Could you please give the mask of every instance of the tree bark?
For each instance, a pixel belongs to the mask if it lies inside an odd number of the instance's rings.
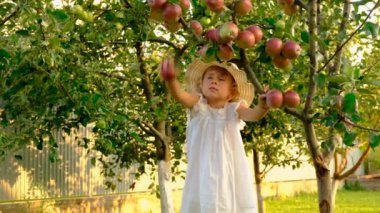
[[[170,161],[160,160],[158,162],[158,178],[159,182],[160,196],[161,212],[164,213],[174,213],[174,207],[172,195],[171,178],[171,165]]]
[[[261,213],[265,213],[264,196],[263,198],[262,191],[262,182],[263,178],[262,174],[260,170],[260,166],[259,153],[257,150],[253,149],[253,160],[255,177],[256,191],[257,196],[258,212]]]
[[[332,204],[331,207],[333,211],[335,207],[335,205],[337,191],[339,187],[341,180],[335,179],[333,179],[332,183],[332,187],[331,200]]]

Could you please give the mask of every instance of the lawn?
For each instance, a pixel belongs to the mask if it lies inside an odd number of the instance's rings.
[[[340,190],[337,195],[335,213],[376,213],[380,212],[380,207],[379,203],[380,199],[380,191],[362,191]],[[317,199],[317,194],[301,194],[294,197],[282,198],[270,198],[265,201],[266,212],[271,213],[292,212],[303,213],[318,212]]]

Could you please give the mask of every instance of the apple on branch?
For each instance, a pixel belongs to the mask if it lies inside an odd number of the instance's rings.
[[[278,38],[271,38],[267,41],[265,50],[267,54],[268,55],[274,57],[280,55],[282,50],[282,41]]]
[[[300,97],[298,93],[292,90],[288,90],[283,94],[284,104],[285,106],[289,108],[293,108],[297,107],[300,103]]]
[[[237,37],[235,41],[238,46],[243,49],[252,47],[255,43],[255,38],[254,34],[250,31],[248,30],[244,30],[239,32]]]
[[[282,92],[276,89],[270,89],[266,94],[266,102],[267,106],[271,107],[272,108],[280,108],[282,106],[283,102],[283,96]]]
[[[251,10],[252,9],[252,5],[251,0],[239,0],[235,3],[234,8],[234,10],[236,15],[241,16],[248,14]]]
[[[255,43],[256,43],[260,42],[263,36],[263,33],[261,29],[258,25],[253,25],[249,26],[245,29],[250,31],[254,34],[255,38]]]

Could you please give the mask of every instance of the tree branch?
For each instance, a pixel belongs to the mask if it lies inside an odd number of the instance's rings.
[[[380,132],[380,130],[379,129],[375,129],[362,126],[354,123],[347,118],[346,117],[342,117],[344,118],[340,120],[344,121],[343,122],[349,125],[360,129],[365,130],[376,132]]]
[[[336,51],[335,52],[327,61],[317,72],[318,73],[319,73],[327,67],[328,65],[334,58],[338,53],[353,37],[364,25],[367,21],[371,15],[373,11],[377,8],[380,1],[380,0],[378,0],[374,6],[367,15],[367,16],[363,22],[359,25],[356,30],[352,32],[348,38],[339,46],[338,46]]]
[[[253,84],[256,91],[257,92],[260,94],[266,93],[265,92],[262,86],[258,80],[249,63],[246,55],[245,50],[241,49],[239,53],[240,55],[241,61],[245,71],[246,71],[248,78]]]
[[[365,150],[360,157],[357,162],[353,165],[351,169],[347,170],[345,173],[338,175],[340,174],[334,174],[334,179],[341,180],[347,177],[352,174],[361,166],[363,162],[366,158],[369,153],[371,147],[369,142]]]
[[[351,6],[349,0],[345,0],[344,3],[343,11],[343,15],[341,23],[339,29],[339,33],[337,34],[345,33],[347,27],[348,21],[349,23],[350,11]],[[330,74],[338,74],[340,70],[341,64],[341,60],[343,51],[343,47],[339,49],[339,48],[342,44],[342,39],[341,41],[338,37],[337,41],[338,40],[336,51],[335,63],[333,65],[331,71],[330,69]]]
[[[317,88],[315,80],[316,71],[318,68],[317,51],[318,53],[318,44],[316,39],[317,37],[317,11],[318,7],[316,1],[310,1],[309,4],[309,14],[308,18],[309,36],[309,56],[310,60],[309,73],[309,83],[308,92],[304,109],[304,116],[306,117],[311,109],[313,104],[313,99],[316,93]]]
[[[285,106],[284,111],[284,112],[293,116],[297,118],[302,121],[305,121],[306,120],[304,116],[300,113],[292,109],[286,108]]]
[[[165,39],[161,38],[150,38],[146,40],[149,42],[154,42],[168,45],[168,46],[172,47],[177,51],[180,49],[173,43]]]
[[[1,20],[0,21],[0,27],[1,27],[14,16],[19,12],[20,8],[18,5],[17,6],[13,12],[8,16]]]

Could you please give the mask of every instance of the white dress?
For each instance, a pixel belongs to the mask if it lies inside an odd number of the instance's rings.
[[[207,105],[206,99],[201,97],[197,104],[188,112],[187,140],[187,154],[188,164],[182,200],[181,213],[251,213],[257,212],[256,205],[256,196],[254,192],[253,179],[244,149],[240,132],[245,123],[239,119],[236,110],[239,105],[237,102],[228,103],[224,108],[219,109],[215,109]]]

